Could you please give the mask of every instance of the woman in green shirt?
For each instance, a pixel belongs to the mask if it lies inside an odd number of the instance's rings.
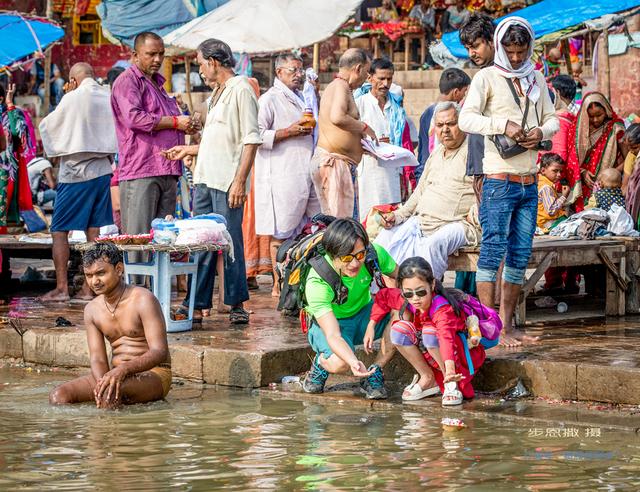
[[[373,304],[370,289],[373,278],[364,262],[370,242],[364,227],[354,219],[337,219],[324,232],[322,244],[326,252],[325,259],[339,275],[348,295],[344,303],[337,303],[334,289],[312,268],[305,283],[306,311],[313,319],[308,334],[310,345],[317,354],[303,383],[304,390],[309,393],[322,393],[329,373],[342,373],[350,369],[354,376],[363,377],[361,385],[368,399],[383,399],[387,397],[382,368],[391,358],[395,350],[389,339],[390,315],[376,325],[374,339],[382,338],[381,350],[375,362],[368,368],[355,356],[355,346],[362,344]],[[395,279],[398,267],[386,250],[377,245],[371,245],[377,254],[378,266],[381,274]]]

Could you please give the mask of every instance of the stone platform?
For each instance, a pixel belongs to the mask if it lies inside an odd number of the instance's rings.
[[[595,401],[625,404],[640,404],[640,317],[593,320],[584,325],[580,320],[580,313],[571,310],[565,314],[540,311],[546,321],[537,321],[536,312],[532,313],[527,332],[541,337],[540,343],[516,349],[495,348],[489,351],[487,361],[477,375],[473,385],[480,391],[494,392],[507,387],[520,378],[533,395],[553,399]],[[274,309],[276,301],[270,297],[270,289],[263,285],[246,306],[253,312],[249,326],[237,327],[229,324],[227,315],[217,314],[205,319],[200,330],[168,335],[175,377],[212,384],[250,388],[261,387],[280,380],[282,376],[302,373],[308,369],[312,354],[295,318],[283,318]],[[89,367],[89,360],[82,320],[83,303],[55,303],[44,305],[32,297],[15,297],[8,306],[0,306],[0,316],[6,317],[11,310],[24,316],[22,325],[28,329],[22,338],[7,324],[0,325],[0,357],[24,358],[27,362],[60,367]],[[385,371],[387,379],[402,385],[410,381],[413,371],[398,354]],[[57,317],[63,317],[74,324],[70,327],[54,327]],[[331,377],[329,385],[346,379]],[[372,359],[361,353],[367,364]]]

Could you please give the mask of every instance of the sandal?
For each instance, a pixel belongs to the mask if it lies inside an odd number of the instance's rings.
[[[436,385],[435,387],[429,388],[423,390],[418,383],[419,377],[416,373],[413,378],[411,384],[406,387],[403,391],[402,396],[402,401],[414,401],[422,399],[426,397],[432,396],[436,395],[440,393],[440,388]],[[409,393],[406,396],[405,393]]]
[[[175,310],[173,319],[177,321],[184,320],[188,319],[189,314],[189,310],[186,306],[181,306]],[[202,311],[194,308],[192,320],[192,323],[197,323],[201,324],[203,320]]]
[[[459,390],[455,381],[444,383],[445,390],[442,397],[442,406],[454,406],[461,405],[463,401],[463,396],[460,390]]]
[[[229,319],[231,324],[239,325],[242,324],[248,324],[250,316],[248,312],[241,307],[234,307],[230,309]]]

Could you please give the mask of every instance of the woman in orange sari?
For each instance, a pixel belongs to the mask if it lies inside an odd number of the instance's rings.
[[[572,188],[574,196],[580,196],[575,203],[576,212],[582,211],[585,203],[594,191],[597,177],[602,170],[613,167],[621,170],[624,162],[621,145],[624,134],[624,123],[613,110],[612,106],[604,95],[598,92],[592,92],[584,97],[580,111],[569,135],[569,141],[570,145],[568,158],[567,177]]]

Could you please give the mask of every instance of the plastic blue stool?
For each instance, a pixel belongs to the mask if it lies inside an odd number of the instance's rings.
[[[192,330],[195,295],[190,295],[188,311],[188,318],[184,320],[171,320],[171,277],[178,275],[191,275],[190,291],[195,294],[198,265],[199,252],[193,252],[189,254],[189,260],[185,262],[172,262],[170,257],[171,251],[155,251],[150,253],[150,261],[131,263],[128,258],[128,252],[124,251],[125,281],[130,284],[130,275],[143,275],[151,277],[151,290],[160,303],[167,328],[167,332],[180,332]]]

